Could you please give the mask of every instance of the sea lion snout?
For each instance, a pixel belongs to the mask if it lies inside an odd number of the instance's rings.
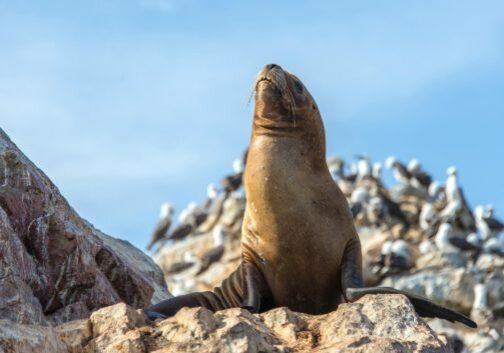
[[[275,64],[269,64],[265,66],[265,69],[270,70],[276,68],[282,69],[279,65]]]
[[[260,83],[270,83],[281,92],[285,91],[287,87],[286,73],[284,71],[279,65],[275,64],[268,64],[260,70],[257,76],[256,81],[256,91],[259,89]]]

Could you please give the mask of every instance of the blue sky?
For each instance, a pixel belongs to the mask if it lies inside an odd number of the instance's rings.
[[[203,200],[207,183],[216,182],[231,169],[231,162],[247,146],[254,103],[248,104],[255,75],[264,64],[275,62],[298,75],[316,98],[325,121],[329,153],[349,158],[362,151],[379,161],[392,154],[406,161],[415,157],[441,181],[448,166],[455,165],[471,205],[493,203],[499,216],[504,217],[503,157],[504,102],[504,3],[498,1],[301,1],[277,2],[145,0],[19,1],[0,1],[0,125],[32,160],[45,171],[80,214],[107,233],[128,240],[143,249],[157,219],[160,202],[171,200],[179,211],[191,200]]]

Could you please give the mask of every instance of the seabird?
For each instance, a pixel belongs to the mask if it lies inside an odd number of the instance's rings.
[[[421,254],[426,254],[434,252],[437,249],[433,242],[429,240],[423,240],[419,245],[419,250]]]
[[[459,250],[455,246],[451,244],[450,239],[453,235],[453,229],[450,223],[442,223],[439,228],[434,238],[435,243],[437,248],[441,251],[446,252],[454,252]]]
[[[178,220],[180,224],[188,223],[188,219],[192,216],[193,213],[197,212],[199,207],[197,203],[193,201],[189,203],[187,207],[182,210],[179,215]]]
[[[153,246],[158,242],[166,238],[167,233],[171,225],[172,221],[172,217],[174,210],[173,206],[169,203],[162,203],[160,213],[160,218],[151,236],[151,240],[147,246],[147,250],[150,251]]]
[[[242,185],[243,179],[243,172],[241,172],[241,173],[229,175],[225,177],[221,180],[221,184],[224,189],[224,191],[228,194],[239,189]]]
[[[499,256],[504,257],[504,242],[502,239],[500,240],[496,238],[491,238],[485,242],[483,246],[483,250],[488,253]]]
[[[234,174],[238,174],[243,173],[245,165],[244,164],[244,160],[238,158],[234,160],[232,164],[233,168]]]
[[[426,232],[430,230],[435,223],[436,220],[438,219],[434,209],[433,203],[427,202],[423,204],[419,217],[419,224],[421,229]]]
[[[204,254],[201,259],[200,267],[196,275],[199,275],[204,272],[214,263],[219,261],[222,257],[225,251],[224,240],[226,233],[223,225],[219,223],[214,229],[212,233],[213,238],[214,242],[213,247]]]
[[[328,167],[332,177],[334,181],[342,180],[345,178],[344,175],[344,162],[341,158],[337,157],[330,157],[327,161]]]
[[[212,183],[207,186],[207,199],[204,206],[204,209],[209,209],[211,208],[213,203],[219,194],[219,191],[215,184]]]
[[[378,189],[378,195],[384,203],[386,212],[389,217],[398,222],[402,224],[407,228],[409,227],[409,222],[400,207],[398,203],[394,202],[389,196],[385,189]]]
[[[180,240],[191,234],[194,229],[193,224],[183,223],[177,226],[171,233],[168,237],[169,240]]]
[[[442,198],[443,192],[444,192],[444,188],[439,182],[435,181],[433,181],[430,185],[428,189],[428,193],[432,200],[437,201]]]
[[[439,218],[440,218],[442,222],[446,223],[447,222],[454,222],[457,217],[458,213],[462,210],[462,202],[458,200],[451,200],[439,214]]]
[[[377,227],[381,225],[385,219],[387,212],[386,205],[380,197],[372,197],[366,207],[366,213],[369,223],[374,226]]]
[[[462,201],[462,196],[460,192],[460,189],[458,185],[457,173],[457,169],[453,166],[452,166],[447,169],[447,177],[445,189],[446,198],[448,202],[450,202],[458,200],[458,201]]]
[[[386,159],[385,164],[386,168],[388,169],[392,169],[394,177],[398,183],[405,185],[409,185],[410,181],[411,175],[405,166],[401,163],[395,158],[395,157],[391,156]]]
[[[166,274],[176,274],[181,272],[187,269],[193,267],[196,262],[197,259],[193,252],[187,251],[184,255],[184,257],[182,261],[177,262],[173,263],[170,267],[166,272]]]
[[[410,181],[412,186],[418,189],[428,190],[429,187],[432,182],[432,177],[424,171],[422,170],[420,162],[416,159],[412,159],[408,164],[407,169],[411,176]]]
[[[442,223],[439,228],[437,233],[435,236],[435,242],[438,249],[444,252],[474,251],[475,253],[473,260],[477,258],[481,250],[481,247],[470,242],[465,239],[466,238],[455,236],[453,234],[453,228],[451,224],[447,223]]]
[[[474,211],[474,217],[476,222],[476,226],[480,236],[481,236],[481,239],[486,240],[497,235],[504,230],[504,224],[495,218],[490,216],[489,215],[487,210],[482,206],[477,206]]]
[[[357,187],[352,193],[350,198],[349,205],[351,212],[354,218],[363,210],[369,199],[369,193],[367,188],[365,187]]]
[[[358,168],[356,164],[355,163],[351,163],[349,167],[349,174],[344,177],[344,180],[350,182],[350,183],[354,183],[357,179],[358,175]]]
[[[372,171],[372,176],[376,181],[380,182],[382,177],[382,163],[378,162],[376,162],[373,164]]]
[[[358,156],[357,155],[358,160],[357,165],[357,180],[361,180],[368,177],[371,177],[372,173],[372,168],[371,164],[367,155],[363,154]]]
[[[375,264],[374,272],[383,275],[389,275],[403,271],[411,268],[412,262],[409,247],[406,241],[400,239],[395,241],[387,240],[382,246],[380,257],[378,261]]]

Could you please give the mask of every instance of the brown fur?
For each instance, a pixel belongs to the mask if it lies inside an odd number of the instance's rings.
[[[323,313],[335,309],[342,299],[341,290],[341,263],[346,244],[350,241],[359,241],[345,197],[331,177],[325,158],[325,136],[323,123],[315,101],[297,77],[277,67],[266,67],[259,75],[256,87],[256,105],[247,166],[245,172],[245,186],[247,201],[242,233],[243,258],[258,267],[264,276],[272,294],[274,306],[286,306],[296,311],[315,314]],[[293,97],[295,108],[291,111],[290,101],[284,97]],[[301,93],[295,86],[296,79],[302,87]]]

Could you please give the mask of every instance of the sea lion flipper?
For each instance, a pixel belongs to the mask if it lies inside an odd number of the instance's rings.
[[[362,262],[361,247],[359,239],[357,239],[349,241],[346,246],[343,255],[341,263],[341,286],[343,295],[347,301],[350,301],[346,294],[346,290],[350,288],[363,288],[364,284],[362,274]]]
[[[244,295],[243,301],[241,307],[248,310],[253,313],[258,313],[264,310],[265,304],[267,301],[269,290],[263,275],[257,267],[252,263],[244,261],[243,265],[243,273]]]
[[[183,307],[205,307],[214,311],[220,309],[220,303],[215,293],[207,291],[208,292],[195,292],[171,298],[151,306],[145,309],[144,312],[150,320],[162,319],[173,316]]]
[[[462,314],[437,304],[421,296],[392,288],[388,287],[374,287],[364,288],[364,284],[362,279],[361,252],[359,239],[350,241],[346,246],[341,265],[341,282],[343,295],[348,302],[353,302],[367,294],[400,294],[405,295],[409,299],[419,316],[426,317],[436,317],[447,320],[451,322],[457,321],[473,328],[477,327],[476,323]]]
[[[345,297],[351,302],[355,301],[367,294],[400,294],[404,295],[409,299],[419,316],[426,317],[435,317],[447,320],[451,322],[459,321],[469,327],[476,328],[477,324],[466,316],[460,313],[435,303],[421,296],[407,292],[388,287],[371,287],[369,288],[347,288],[345,292]]]

